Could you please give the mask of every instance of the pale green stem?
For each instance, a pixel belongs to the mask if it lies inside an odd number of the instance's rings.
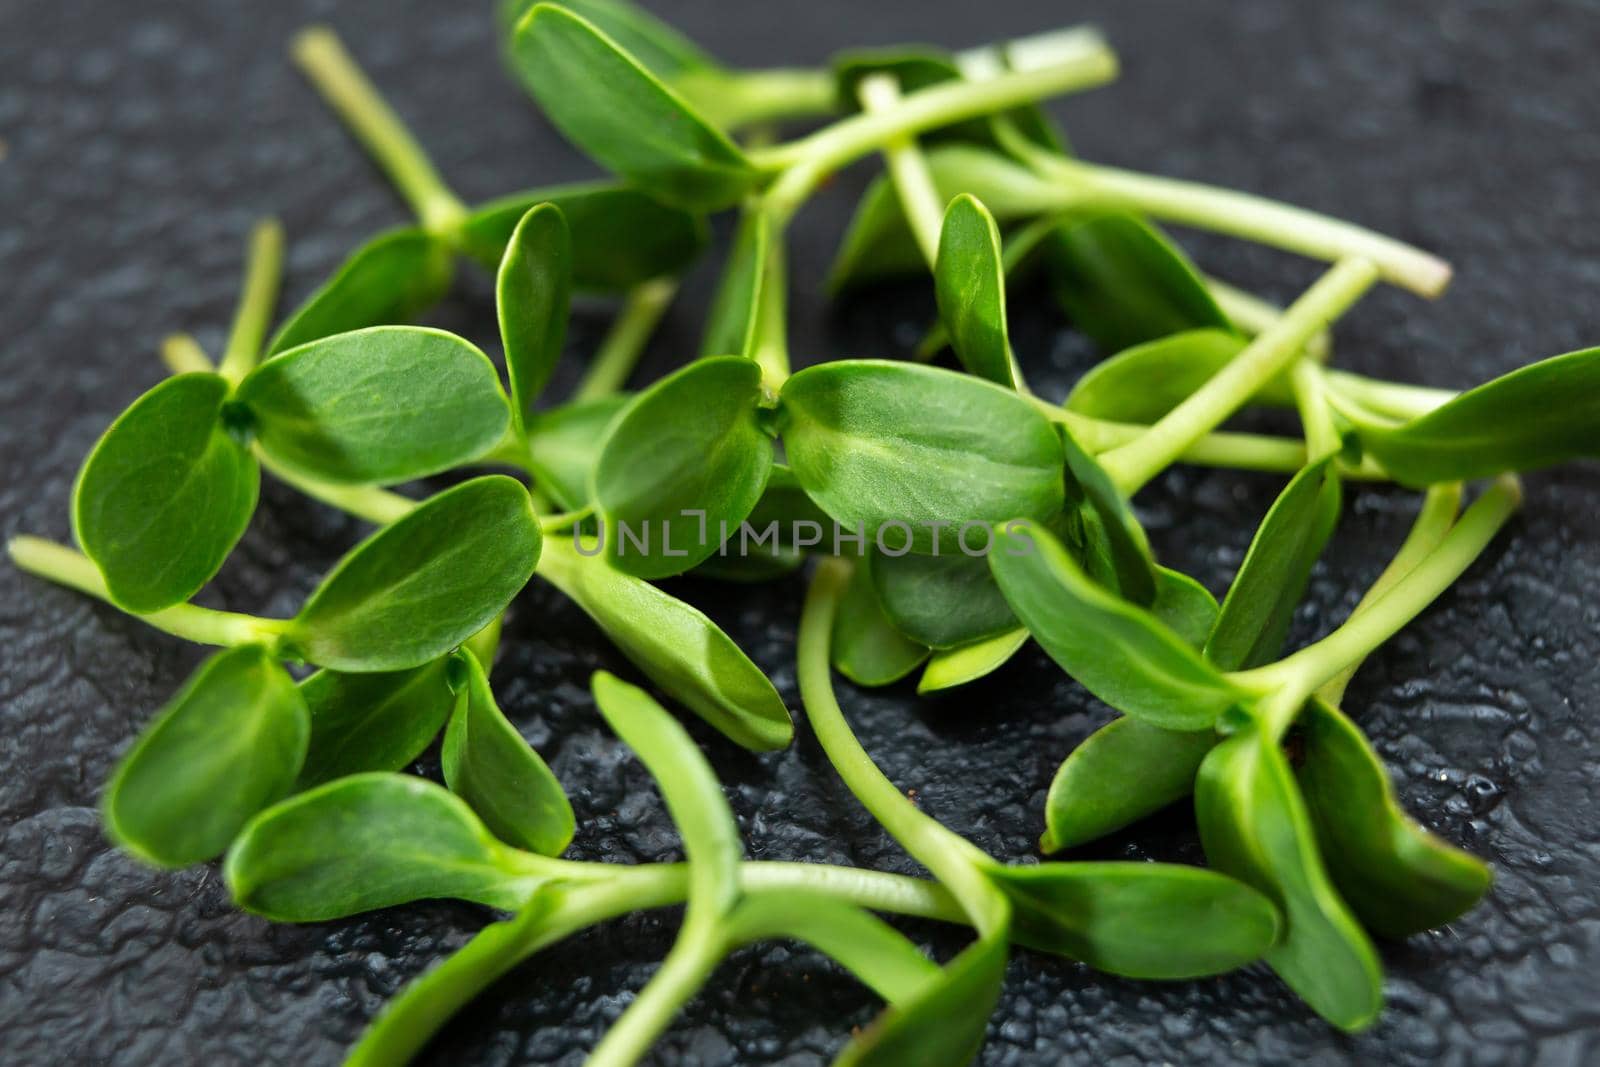
[[[1114,79],[1118,68],[1115,54],[1095,35],[1083,35],[1073,48],[1064,50],[1056,63],[1043,68],[1008,72],[985,81],[956,81],[944,83],[912,93],[892,112],[859,115],[839,121],[807,137],[753,153],[752,158],[758,167],[779,176],[769,191],[769,197],[780,217],[788,218],[825,176],[900,137],[910,136],[1055,95],[1095,87]]]
[[[370,82],[332,30],[321,25],[302,30],[291,42],[291,56],[394,183],[425,229],[440,237],[452,236],[467,214],[467,208],[449,189],[419,144]]]
[[[726,953],[729,947],[721,940],[680,937],[646,986],[605,1034],[586,1060],[586,1067],[630,1067],[644,1057],[684,1004],[694,996]]]
[[[832,72],[824,69],[773,68],[747,71],[690,71],[673,78],[670,85],[705,118],[725,130],[731,131],[748,125],[825,117],[838,112],[838,101]]]
[[[819,563],[805,601],[800,624],[797,672],[802,701],[810,723],[829,760],[852,793],[914,858],[927,867],[961,904],[982,936],[994,934],[1006,922],[1003,901],[996,907],[996,891],[980,870],[988,858],[977,848],[916,808],[882,773],[850,730],[833,690],[829,646],[834,620],[851,568],[843,559],[825,559]]]
[[[154,628],[196,643],[226,647],[258,643],[273,648],[289,621],[218,610],[185,603],[151,613],[131,615]],[[9,541],[6,547],[14,564],[21,570],[115,605],[100,571],[90,559],[74,549],[46,539],[20,534]]]
[[[1274,323],[1197,390],[1160,419],[1140,439],[1105,453],[1099,459],[1121,491],[1129,496],[1182,455],[1188,447],[1221,424],[1301,353],[1308,339],[1329,325],[1375,283],[1379,273],[1371,262],[1358,258],[1342,260],[1333,266]]]
[[[1325,393],[1324,381],[1320,367],[1307,356],[1296,360],[1291,370],[1291,382],[1296,405],[1301,418],[1306,445],[1308,461],[1316,461],[1340,451],[1341,442]]]
[[[788,283],[786,225],[773,219],[769,224],[769,244],[764,274],[760,282],[756,327],[751,358],[761,366],[764,387],[774,396],[791,374],[787,332],[787,287]]]
[[[1242,686],[1258,691],[1286,694],[1268,725],[1280,735],[1305,698],[1348,668],[1359,663],[1411,621],[1448,588],[1477,559],[1520,504],[1521,490],[1515,476],[1502,475],[1461,517],[1437,545],[1407,573],[1328,636],[1273,664],[1228,676]]]
[[[160,349],[160,359],[172,374],[195,373],[215,373],[216,368],[196,340],[190,334],[172,334],[163,340]]]
[[[277,300],[283,270],[284,232],[277,220],[268,219],[256,224],[250,237],[240,298],[217,372],[235,386],[254,368],[262,350]]]
[[[1283,313],[1283,309],[1259,296],[1212,277],[1203,279],[1212,298],[1229,321],[1246,334],[1257,335],[1272,326]],[[1328,331],[1321,331],[1306,342],[1305,355],[1319,363],[1326,363],[1331,353],[1331,336]]]
[[[902,135],[887,142],[882,149],[891,179],[914,237],[930,269],[934,268],[938,254],[943,211],[937,188],[924,156],[914,137]],[[858,96],[866,114],[890,113],[903,100],[897,80],[891,73],[877,73],[862,79],[858,87]]]
[[[1338,396],[1354,402],[1367,411],[1403,422],[1427,414],[1460,395],[1451,390],[1382,381],[1343,371],[1331,370],[1324,373],[1329,389]]]
[[[677,291],[678,283],[674,279],[662,278],[641,283],[630,290],[621,311],[596,352],[570,400],[574,404],[596,400],[615,393],[622,388],[641,356],[651,336]]]
[[[1425,495],[1422,505],[1404,542],[1352,611],[1351,618],[1356,618],[1414,569],[1419,562],[1435,549],[1448,532],[1458,512],[1462,496],[1462,483],[1447,483],[1431,487]],[[1318,695],[1331,704],[1340,705],[1349,682],[1361,664],[1357,662],[1346,667],[1319,688]]]
[[[274,459],[257,444],[252,450],[263,468],[277,478],[305,495],[379,526],[395,521],[416,507],[416,502],[405,496],[377,486],[332,484],[297,472]]]
[[[1449,264],[1434,255],[1362,227],[1255,195],[1180,180],[1147,175],[1036,152],[1029,159],[1041,173],[1052,174],[1065,181],[1086,206],[1133,211],[1160,219],[1230,235],[1332,262],[1350,258],[1367,259],[1377,266],[1384,280],[1432,299],[1447,287],[1453,272]]]

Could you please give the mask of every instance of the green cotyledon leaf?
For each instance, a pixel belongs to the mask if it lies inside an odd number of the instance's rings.
[[[474,479],[429,498],[352,549],[313,592],[283,633],[287,649],[315,664],[345,671],[391,671],[414,667],[445,654],[488,624],[527,583],[539,558],[542,538],[526,489],[511,477],[492,475]]]
[[[620,0],[570,0],[563,6],[587,19],[609,36],[654,74],[664,79],[686,72],[720,68],[716,61],[686,37],[636,4]],[[536,0],[501,0],[497,5],[498,22],[503,35],[509,37]]]
[[[397,325],[372,327],[310,341],[261,364],[240,383],[235,398],[246,410],[261,448],[274,459],[308,476],[337,483],[398,483],[446,470],[483,455],[503,437],[510,415],[495,367],[479,349],[453,334],[428,328]]]
[[[998,227],[982,202],[966,193],[951,201],[944,217],[934,271],[935,287],[941,317],[959,361],[972,375],[1015,389],[1018,377],[1007,330],[1005,280]]]
[[[698,360],[637,395],[613,422],[593,473],[593,496],[605,520],[606,557],[620,569],[639,577],[656,578],[682,573],[718,552],[722,528],[735,529],[759,501],[773,465],[774,444],[764,427],[761,369],[755,362],[737,355]]]
[[[652,585],[609,565],[592,538],[551,537],[540,560],[539,574],[577,602],[614,643],[658,687],[739,745],[758,751],[786,747],[793,737],[793,724],[781,697],[766,676],[704,613]]]
[[[1339,475],[1330,456],[1301,469],[1281,493],[1260,524],[1224,602],[1204,650],[1207,659],[1225,672],[1261,666],[1279,655],[1297,604],[1309,582],[1311,570],[1331,535],[1340,513],[1342,495]]]
[[[117,844],[150,863],[173,868],[203,862],[221,854],[251,817],[289,792],[306,754],[309,729],[307,708],[292,679],[265,647],[248,645],[218,652],[205,661],[120,762],[107,787],[102,805],[107,833]]]
[[[437,736],[450,716],[456,698],[447,679],[446,659],[441,657],[407,670],[371,673],[350,673],[323,669],[315,672],[298,685],[310,713],[310,743],[295,787],[299,792],[347,775],[372,771],[397,771],[411,764]]]
[[[1195,783],[1196,814],[1207,859],[1213,868],[1231,874],[1268,895],[1280,907],[1285,923],[1283,936],[1267,955],[1267,962],[1311,1008],[1333,1024],[1351,1032],[1372,1024],[1382,1006],[1382,973],[1376,951],[1335,888],[1319,854],[1313,827],[1296,781],[1279,746],[1251,726],[1238,731],[1215,747],[1203,761]]]
[[[1075,413],[1112,421],[1147,424],[1156,422],[1196,390],[1247,347],[1247,339],[1238,334],[1214,328],[1202,328],[1171,334],[1130,347],[1092,367],[1074,386],[1063,406]],[[1292,408],[1294,399],[1287,375],[1280,375],[1254,396],[1251,402]]]
[[[838,609],[830,644],[833,667],[858,684],[871,687],[888,685],[903,678],[929,657],[929,649],[905,636],[891,623],[880,605],[866,567],[855,567]]]
[[[559,206],[545,202],[530,209],[517,224],[500,265],[496,282],[496,306],[510,384],[513,421],[520,433],[533,420],[536,401],[550,378],[562,349],[570,307],[572,260],[571,235]]]
[[[215,575],[249,523],[259,492],[259,468],[247,448],[230,433],[223,416],[230,388],[224,379],[206,372],[171,377],[144,394],[107,429],[84,462],[74,487],[72,505],[73,531],[85,553],[101,569],[112,601],[129,612],[153,612],[187,600]]]
[[[1475,905],[1487,891],[1492,879],[1488,865],[1422,829],[1400,809],[1384,768],[1358,728],[1334,706],[1314,697],[1304,708],[1297,723],[1304,756],[1295,771],[1326,867],[1342,897],[1368,928],[1381,935],[1399,939],[1447,924]]]
[[[1064,223],[1047,247],[1057,299],[1077,327],[1110,352],[1178,332],[1197,328],[1233,329],[1195,269],[1176,247],[1149,224],[1131,215],[1116,213]]]
[[[1017,627],[1017,620],[995,582],[984,555],[961,552],[940,555],[890,554],[874,550],[869,554],[864,568],[883,614],[898,631],[914,641],[934,649],[950,649],[1000,634]],[[989,527],[969,541],[976,548],[989,546]]]
[[[734,204],[760,180],[760,173],[731,141],[594,24],[557,4],[536,4],[514,30],[510,52],[515,69],[553,123],[573,142],[604,166],[672,204],[698,210],[713,210]]]
[[[546,763],[504,716],[494,698],[485,671],[471,651],[464,648],[454,654],[450,667],[456,682],[456,700],[441,750],[441,767],[448,788],[472,807],[492,833],[502,841],[543,855],[556,856],[570,844],[576,820],[566,794]]]
[[[1008,389],[955,372],[911,364],[874,361],[840,361],[813,366],[790,377],[780,393],[780,427],[790,467],[813,500],[836,521],[850,528],[863,527],[868,540],[892,551],[909,544],[911,551],[930,554],[936,542],[941,553],[959,552],[959,529],[972,522],[991,524],[1017,518],[1046,520],[1060,511],[1064,495],[1062,445],[1052,425],[1030,402]]]
[[[997,636],[948,649],[935,651],[930,657],[918,684],[919,695],[936,692],[971,683],[989,675],[1010,661],[1031,636],[1024,627],[1018,626]]]
[[[988,560],[1002,591],[1015,613],[1051,657],[1092,693],[1120,711],[1160,727],[1193,730],[1211,726],[1217,716],[1247,695],[1207,662],[1173,630],[1146,610],[1116,596],[1089,578],[1056,537],[1038,524],[1013,524],[1000,532]]]
[[[493,200],[474,208],[462,224],[457,243],[463,252],[487,269],[497,271],[514,229],[531,207],[550,202],[562,211],[571,235],[571,266],[573,287],[583,291],[615,292],[628,289],[652,279],[679,274],[697,258],[709,240],[706,224],[700,215],[664,204],[640,190],[619,183],[595,181],[536,188]]]
[[[454,275],[453,253],[446,242],[419,228],[404,228],[381,233],[350,255],[336,273],[289,316],[270,342],[267,352],[269,358],[305,343],[337,334],[374,326],[408,323],[439,302],[449,289]]]
[[[725,355],[753,356],[770,247],[770,227],[767,213],[755,207],[742,213],[705,326],[700,349],[701,357]]]
[[[544,879],[539,864],[551,862],[519,852],[496,840],[464,801],[437,784],[415,777],[389,773],[366,773],[344,777],[288,799],[260,813],[245,828],[229,850],[223,872],[236,904],[248,911],[281,922],[320,922],[423,899],[462,899],[506,909],[519,908]]]
[[[591,502],[590,490],[594,468],[603,447],[610,424],[632,398],[631,394],[620,393],[564,405],[535,413],[525,426],[530,466],[534,473],[536,485],[563,510],[577,511]]]
[[[1502,472],[1531,470],[1574,459],[1600,457],[1600,347],[1560,355],[1526,366],[1462,394],[1426,414],[1399,425],[1384,425],[1350,412],[1361,447],[1402,484],[1418,486],[1483,477]]]

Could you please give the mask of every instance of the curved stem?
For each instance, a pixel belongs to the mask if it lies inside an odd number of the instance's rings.
[[[641,283],[628,292],[624,306],[597,350],[569,402],[578,403],[600,399],[620,390],[636,365],[655,329],[677,291],[678,285],[676,279],[662,278]]]
[[[279,480],[308,496],[379,526],[386,525],[405,515],[416,506],[416,502],[405,496],[377,486],[352,486],[331,484],[297,472],[281,464],[256,444],[252,451],[261,466]]]
[[[1190,396],[1170,411],[1137,440],[1101,455],[1101,462],[1122,492],[1130,496],[1176,459],[1196,441],[1222,423],[1302,352],[1308,339],[1334,321],[1378,279],[1377,267],[1363,259],[1346,259],[1333,266],[1274,323]]]
[[[254,228],[249,240],[244,277],[239,301],[217,372],[236,386],[254,366],[260,356],[276,303],[283,270],[284,236],[282,227],[275,219],[260,221]]]
[[[937,259],[943,213],[937,188],[925,158],[913,137],[902,134],[886,142],[882,150],[892,182],[913,235],[930,269],[934,268]],[[896,77],[888,73],[876,73],[862,79],[858,88],[858,97],[866,114],[884,114],[892,111],[903,100]]]
[[[586,1067],[628,1067],[642,1059],[685,1003],[694,996],[730,948],[721,940],[694,939],[680,937],[649,982],[605,1034],[586,1060]]]
[[[1007,921],[1003,899],[996,901],[997,892],[979,869],[988,858],[974,846],[922,812],[884,776],[851,731],[834,694],[828,647],[838,606],[849,575],[850,563],[840,559],[826,559],[819,563],[806,598],[800,624],[797,677],[807,717],[830,762],[854,795],[910,854],[930,870],[959,901],[983,937],[998,931]]]
[[[1325,393],[1324,381],[1320,367],[1308,358],[1299,358],[1290,371],[1293,393],[1302,424],[1308,461],[1315,461],[1339,451],[1341,442]]]
[[[467,209],[445,183],[419,144],[370,82],[332,30],[322,25],[303,29],[291,42],[291,53],[296,63],[397,187],[425,229],[439,236],[452,235],[467,215]]]
[[[213,609],[185,603],[151,613],[129,615],[157,629],[196,643],[226,647],[260,643],[274,648],[289,621]],[[7,548],[12,561],[20,570],[81,592],[115,606],[101,572],[87,556],[64,545],[39,537],[20,535],[8,540]]]
[[[196,373],[215,373],[216,368],[194,337],[185,333],[171,334],[163,340],[160,347],[160,359],[171,374]]]

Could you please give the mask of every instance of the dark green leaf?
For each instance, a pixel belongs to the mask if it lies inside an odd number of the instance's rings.
[[[700,349],[701,357],[753,354],[769,251],[769,224],[766,212],[757,209],[744,212],[729,250],[717,291],[708,316]]]
[[[228,851],[224,874],[236,903],[246,910],[283,923],[324,921],[423,899],[453,898],[509,909],[521,907],[544,878],[540,865],[550,861],[520,853],[494,839],[464,802],[440,786],[419,778],[389,773],[367,773],[342,778],[279,803],[254,818]]]
[[[564,214],[572,239],[572,283],[580,290],[619,291],[659,277],[679,274],[699,255],[707,240],[707,229],[702,216],[664,205],[640,190],[609,182],[586,182],[536,189],[491,201],[475,208],[463,224],[459,239],[462,250],[489,270],[497,270],[516,225],[531,207],[546,202],[556,205]]]
[[[221,854],[251,817],[289,792],[305,756],[309,730],[307,710],[291,678],[264,647],[249,645],[216,653],[200,667],[120,762],[106,789],[102,807],[108,837],[143,860],[162,866],[180,867],[209,860]]]
[[[1075,862],[1013,867],[997,864],[985,868],[990,881],[1003,890],[1012,901],[1016,938],[1029,946],[1073,958],[1107,973],[1145,979],[1181,979],[1223,973],[1261,958],[1272,945],[1279,931],[1278,911],[1267,897],[1233,878],[1196,867],[1146,862]]]
[[[761,175],[731,141],[589,21],[553,4],[537,4],[516,29],[511,46],[512,63],[551,121],[571,140],[601,164],[668,201],[691,209],[711,210],[732,205],[754,186]]]
[[[1012,630],[1019,624],[990,572],[988,562],[982,555],[970,556],[962,552],[936,556],[913,555],[891,556],[874,550],[866,559],[878,604],[890,623],[908,638],[935,649],[951,649]],[[971,541],[975,550],[988,544],[988,527],[984,528],[982,538]]]
[[[331,279],[309,297],[280,328],[267,349],[269,357],[314,340],[372,326],[408,323],[438,303],[449,289],[455,271],[450,246],[420,229],[406,228],[383,233],[352,253]]]
[[[1008,938],[1001,933],[974,942],[945,967],[937,981],[927,983],[912,997],[890,1006],[868,1027],[856,1035],[834,1062],[834,1067],[925,1067],[930,1064],[968,1064],[976,1055],[984,1039],[987,1023],[998,999],[1008,952]]]
[[[929,648],[907,638],[891,624],[880,605],[869,578],[867,568],[858,565],[854,569],[836,614],[830,645],[833,666],[857,684],[872,687],[889,685],[903,678],[929,657]]]
[[[1045,808],[1046,830],[1039,847],[1047,854],[1084,844],[1127,826],[1191,794],[1198,767],[1216,743],[1215,731],[1173,731],[1121,716],[1091,734],[1071,752],[1056,773],[1047,796]]]
[[[1574,459],[1600,456],[1600,347],[1561,355],[1527,366],[1466,392],[1427,414],[1392,428],[1360,419],[1355,427],[1361,444],[1400,483],[1416,486],[1483,477],[1506,471],[1526,471]]]
[[[1126,500],[1097,461],[1077,443],[1065,426],[1058,426],[1066,461],[1066,494],[1068,506],[1076,509],[1087,518],[1091,512],[1095,521],[1084,526],[1086,540],[1091,543],[1093,553],[1104,560],[1114,581],[1101,581],[1135,604],[1147,606],[1154,604],[1158,586],[1155,563],[1144,531]]]
[[[766,581],[792,572],[804,563],[806,549],[813,548],[826,552],[834,548],[831,536],[832,520],[813,503],[787,465],[774,463],[762,495],[740,529],[718,552],[696,568],[695,574],[733,581]]]
[[[315,478],[342,483],[397,483],[443,471],[483,455],[503,437],[510,416],[495,368],[481,351],[452,333],[421,327],[379,326],[324,338],[292,349],[257,367],[239,386],[236,397],[248,409],[260,446],[279,462]]]
[[[1156,565],[1156,598],[1150,609],[1151,613],[1169,627],[1193,648],[1201,648],[1214,627],[1219,614],[1219,606],[1211,593],[1193,579],[1177,571]]]
[[[815,503],[852,531],[859,525],[882,550],[897,551],[909,540],[913,552],[959,552],[958,534],[966,523],[998,523],[1013,518],[1047,519],[1059,511],[1063,498],[1061,441],[1049,421],[1016,392],[954,372],[911,364],[874,361],[842,361],[813,366],[791,377],[781,391],[782,434],[791,468]]]
[[[613,423],[594,472],[594,497],[606,520],[606,553],[616,566],[639,577],[656,578],[684,572],[716,552],[724,536],[735,532],[760,498],[773,462],[774,445],[762,426],[763,395],[760,366],[744,357],[730,356],[700,360],[658,382],[635,398]]]
[[[450,790],[465,800],[499,840],[545,855],[559,855],[571,841],[575,823],[573,811],[562,787],[546,764],[499,709],[482,666],[469,650],[457,651],[451,670],[465,676],[458,679],[455,705],[445,737],[441,755],[442,772]]]
[[[530,459],[538,488],[565,510],[577,510],[590,503],[590,488],[594,468],[604,444],[607,430],[616,416],[632,399],[629,394],[613,394],[590,401],[579,402],[536,413],[525,427]]]
[[[1472,907],[1490,887],[1491,871],[1483,862],[1432,835],[1406,816],[1399,806],[1385,770],[1358,728],[1335,707],[1315,698],[1307,704],[1298,721],[1305,754],[1296,773],[1324,860],[1341,896],[1369,929],[1396,940],[1447,924]]]
[[[644,691],[604,671],[596,671],[591,682],[596,704],[608,723],[646,767],[656,781],[683,842],[689,868],[688,908],[725,915],[737,902],[739,891],[738,867],[744,851],[733,815],[721,786],[705,758],[683,727]]]
[[[1354,1032],[1370,1025],[1382,1007],[1382,974],[1375,950],[1334,888],[1323,865],[1303,799],[1280,749],[1251,727],[1234,734],[1211,751],[1202,764],[1195,785],[1196,810],[1202,839],[1210,865],[1256,887],[1277,902],[1285,920],[1284,935],[1267,956],[1267,961],[1311,1008],[1340,1028]]]
[[[319,669],[299,684],[300,693],[310,712],[311,733],[307,756],[295,788],[303,791],[347,775],[372,771],[397,771],[407,766],[422,753],[443,728],[456,700],[446,678],[446,660],[442,657],[408,670],[358,674]]]
[[[577,551],[569,535],[551,538],[541,559],[540,574],[579,604],[626,656],[660,688],[738,744],[756,750],[783,748],[791,741],[794,727],[782,699],[763,673],[702,612],[642,580],[614,569],[600,556],[592,538],[584,542],[586,556]]]
[[[345,671],[390,671],[414,667],[445,654],[488,624],[527,583],[540,556],[541,534],[525,488],[509,477],[494,475],[475,479],[437,494],[355,547],[322,582],[288,626],[285,641],[309,662]]]
[[[1206,658],[1223,670],[1241,670],[1260,666],[1276,658],[1281,650],[1297,604],[1308,583],[1311,570],[1331,534],[1339,516],[1342,496],[1339,477],[1330,457],[1304,467],[1285,488],[1260,524],[1225,600],[1205,647]]]
[[[1000,223],[1053,211],[1065,206],[1063,190],[1025,166],[999,153],[967,145],[946,145],[929,150],[924,155],[941,203],[964,193],[977,197]],[[834,290],[889,277],[922,275],[927,268],[891,181],[884,175],[870,184],[859,203],[830,271],[829,285]]]
[[[247,450],[229,434],[221,418],[229,383],[213,374],[196,373],[169,378],[143,395],[108,428],[84,463],[73,492],[73,529],[80,546],[101,570],[114,603],[131,612],[152,612],[185,601],[214,576],[250,522],[259,489],[259,469]]]
[[[1190,262],[1172,243],[1144,221],[1125,214],[1108,214],[1081,222],[1064,224],[1049,247],[1058,301],[1078,328],[1112,352],[1174,333],[1199,328],[1232,329]]]
[[[952,200],[944,216],[934,274],[940,316],[950,336],[951,344],[962,364],[971,374],[1013,389],[1017,384],[1015,361],[1007,335],[1005,281],[998,228],[986,208],[974,197],[964,194]]]
[[[513,416],[520,431],[533,419],[535,402],[547,383],[561,353],[570,307],[572,260],[571,237],[560,208],[546,202],[529,209],[513,233],[497,275],[497,309],[511,390]]]
[[[930,658],[918,685],[919,694],[935,692],[970,683],[989,675],[1009,661],[1030,637],[1025,628],[1019,626],[1000,635],[951,649],[934,652]]]
[[[1090,579],[1051,533],[1036,524],[1026,527],[1014,525],[1000,533],[989,561],[1003,593],[1015,612],[1053,659],[1096,696],[1117,709],[1160,727],[1193,730],[1210,726],[1220,714],[1244,695],[1170,628],[1143,609],[1112,594]]]
[[[1145,424],[1156,422],[1206,382],[1244,349],[1248,340],[1237,334],[1210,327],[1181,332],[1133,346],[1094,366],[1076,383],[1065,404],[1068,410],[1091,417],[1115,421]],[[1293,407],[1294,400],[1287,376],[1280,375],[1252,398],[1255,403]]]

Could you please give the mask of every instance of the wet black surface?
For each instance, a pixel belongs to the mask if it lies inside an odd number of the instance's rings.
[[[306,20],[331,19],[469,200],[593,172],[522,100],[495,62],[487,6],[369,0],[259,4],[10,0],[0,10],[0,511],[4,529],[65,537],[72,472],[102,426],[162,373],[154,353],[165,332],[192,328],[215,351],[230,313],[243,234],[256,215],[280,214],[291,235],[290,298],[305,294],[359,239],[402,218],[401,206],[284,60],[286,37]],[[1592,3],[1140,3],[724,4],[706,0],[660,6],[718,54],[748,64],[813,63],[838,46],[922,38],[962,46],[1088,16],[1104,25],[1126,60],[1120,86],[1055,107],[1085,156],[1250,189],[1347,216],[1438,250],[1458,264],[1459,282],[1437,305],[1385,290],[1362,304],[1338,335],[1339,362],[1397,378],[1457,386],[1600,338],[1600,239],[1592,190],[1600,164],[1600,12]],[[1190,985],[1133,984],[1028,954],[1015,957],[981,1062],[1593,1063],[1600,1058],[1600,841],[1593,827],[1600,756],[1593,706],[1600,680],[1600,468],[1587,465],[1531,478],[1528,507],[1463,582],[1371,662],[1346,701],[1391,766],[1406,805],[1433,828],[1492,860],[1499,876],[1488,902],[1450,928],[1384,948],[1390,1006],[1370,1033],[1345,1038],[1317,1020],[1263,969]],[[311,927],[274,926],[233,911],[215,869],[155,874],[106,847],[92,809],[110,764],[203,654],[104,608],[0,568],[0,1048],[7,1063],[333,1063],[387,997],[486,921],[480,908],[438,903]],[[865,744],[926,809],[1004,859],[1030,858],[1053,767],[1107,712],[1033,651],[989,682],[922,703],[906,688],[844,696]],[[582,685],[593,667],[625,668],[578,611],[538,582],[518,601],[494,678],[503,705],[569,786],[581,822],[572,855],[625,862],[674,858],[678,842],[642,770],[596,719]],[[630,918],[576,938],[526,965],[447,1029],[428,1057],[436,1063],[577,1063],[667,949],[675,915]],[[812,953],[780,945],[738,953],[659,1046],[667,1063],[822,1063],[875,1009],[872,998]],[[844,793],[806,731],[791,751],[754,759],[697,729],[728,787],[753,855],[914,868]],[[797,361],[903,352],[932,304],[923,285],[867,295],[829,311],[819,281],[866,167],[842,176],[797,227],[793,320]],[[269,483],[251,530],[206,600],[240,610],[287,613],[360,528]],[[1139,499],[1163,559],[1221,591],[1277,485],[1272,478],[1178,470]],[[1300,641],[1336,622],[1403,534],[1416,498],[1394,490],[1359,491],[1295,626]],[[755,591],[679,583],[722,621],[794,701],[792,645],[801,586],[793,580]],[[1014,301],[1018,350],[1033,380],[1057,395],[1092,356],[1036,299]],[[1213,238],[1187,243],[1208,270],[1287,300],[1315,274],[1304,262]],[[1176,811],[1092,853],[1200,860],[1188,815]],[[713,268],[704,265],[651,350],[656,371],[691,353]],[[490,343],[494,316],[477,277],[435,320]],[[573,330],[573,354],[586,354],[605,317],[587,313]],[[957,936],[917,925],[914,936],[947,953]]]

